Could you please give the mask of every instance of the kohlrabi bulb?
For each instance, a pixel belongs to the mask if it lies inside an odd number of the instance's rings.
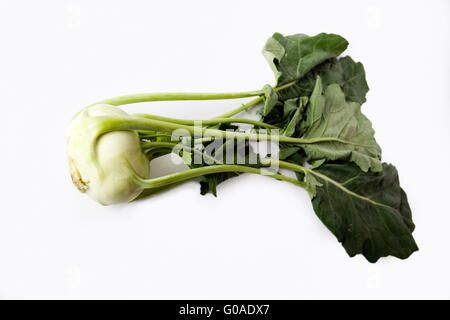
[[[75,116],[69,125],[68,134],[68,155],[72,181],[79,190],[86,193],[101,204],[106,205],[130,201],[137,197],[144,189],[136,182],[136,176],[147,179],[150,174],[150,168],[149,161],[141,149],[138,134],[134,131],[112,131],[104,133],[110,120],[128,116],[124,111],[115,106],[104,104],[98,104],[85,109]]]

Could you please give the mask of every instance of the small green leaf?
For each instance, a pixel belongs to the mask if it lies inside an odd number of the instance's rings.
[[[302,118],[303,116],[304,105],[303,104],[305,100],[306,99],[295,99],[295,101],[297,104],[297,108],[294,114],[285,128],[283,132],[284,137],[285,136],[292,136],[295,132],[298,124]],[[294,99],[292,99],[285,101],[285,106],[288,102],[289,103]]]
[[[317,160],[314,160],[311,164],[311,168],[314,169],[319,167],[327,160],[325,159],[321,159]]]
[[[283,135],[286,136],[291,136],[294,134],[295,130],[295,129],[301,118],[301,110],[299,107],[296,112],[294,114],[290,121],[283,132]]]
[[[239,175],[239,173],[230,172],[226,172],[224,173],[216,173],[208,175],[202,177],[200,183],[200,191],[201,195],[205,195],[210,192],[216,197],[217,197],[217,185],[231,178],[235,177]]]
[[[298,100],[298,98],[293,98],[285,101],[283,107],[283,116],[286,117],[293,113],[297,110],[299,105]]]
[[[317,191],[316,187],[321,187],[324,185],[318,181],[312,174],[307,174],[305,178],[305,188],[309,195],[312,200],[316,195],[317,193]]]
[[[285,50],[281,43],[277,41],[274,37],[272,37],[267,40],[262,52],[264,56],[269,63],[269,64],[275,75],[275,78],[278,79],[281,74],[282,73],[278,71],[277,67],[274,62],[277,61],[281,61],[283,57],[285,54]]]
[[[278,100],[278,95],[270,85],[265,85],[262,90],[263,90],[264,94],[264,106],[262,110],[261,109],[261,113],[263,116],[267,116],[275,105],[277,104]]]

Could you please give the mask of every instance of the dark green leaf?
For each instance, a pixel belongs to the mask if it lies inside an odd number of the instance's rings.
[[[280,127],[284,127],[287,123],[289,120],[289,115],[285,116],[284,108],[284,104],[279,104],[275,106],[274,106],[268,115],[264,116],[263,113],[263,109],[260,110],[259,114],[262,115],[261,121],[265,123],[274,125]]]
[[[412,235],[414,225],[406,195],[400,186],[397,171],[394,166],[384,163],[381,172],[362,172],[356,165],[349,163],[325,163],[319,168],[310,171],[306,180],[315,177],[314,181],[309,183],[311,187],[309,191],[314,195],[312,202],[315,212],[320,219],[342,244],[350,256],[361,254],[370,262],[375,262],[381,257],[391,255],[403,259],[407,258],[418,248]]]
[[[280,144],[280,146],[279,159],[291,163],[302,166],[304,165],[305,158],[303,150],[299,148],[286,146],[287,145]],[[297,178],[299,181],[303,181],[305,176],[304,177],[304,173],[300,171],[296,171],[295,174]]]
[[[224,173],[216,173],[208,175],[201,177],[200,186],[201,186],[200,191],[201,195],[205,195],[210,192],[215,196],[217,196],[217,192],[216,188],[218,184],[222,183],[224,181],[237,176],[239,175],[238,173],[230,172],[226,172]]]
[[[364,67],[360,62],[356,63],[348,56],[340,59],[331,59],[319,65],[306,74],[306,75],[295,84],[279,92],[280,97],[284,100],[300,96],[310,96],[314,88],[317,76],[321,77],[324,86],[334,83],[338,83],[345,95],[347,101],[353,101],[362,104],[366,101],[365,97],[369,89],[366,80]]]
[[[275,33],[267,42],[263,50],[263,54],[274,72],[278,87],[290,82],[301,78],[314,67],[328,59],[339,56],[348,46],[348,42],[339,35],[322,33],[312,37],[302,34],[297,34],[285,37],[279,33]]]
[[[280,145],[280,148],[278,156],[280,160],[284,160],[296,153],[300,148],[301,147],[298,147],[287,145],[286,146]],[[303,163],[299,164],[302,165]]]
[[[300,121],[304,118],[305,107],[308,101],[308,97],[299,97],[295,98],[289,99],[282,103],[280,102],[274,107],[268,115],[262,117],[261,121],[266,123],[275,125],[283,129],[283,134],[289,136],[293,135],[299,128]],[[264,112],[260,112],[261,115]]]

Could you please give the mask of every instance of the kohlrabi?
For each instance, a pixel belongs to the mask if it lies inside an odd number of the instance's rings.
[[[68,132],[68,152],[71,175],[76,187],[100,203],[106,205],[132,201],[136,198],[143,198],[172,185],[199,177],[202,195],[210,192],[216,195],[216,186],[223,181],[243,173],[261,174],[305,188],[309,193],[316,214],[342,244],[350,256],[362,253],[371,263],[388,254],[405,259],[418,248],[412,236],[414,228],[406,195],[401,188],[395,166],[381,162],[381,149],[375,140],[373,126],[360,110],[368,89],[362,64],[354,62],[350,57],[339,57],[348,45],[347,41],[338,35],[322,33],[312,37],[301,34],[286,36],[276,33],[266,43],[263,53],[275,73],[276,86],[265,85],[261,90],[238,93],[154,93],[129,95],[104,100],[85,108],[72,119]],[[150,101],[235,99],[255,96],[251,101],[215,118],[206,120],[184,120],[144,114],[128,114],[117,106]],[[150,160],[171,153],[179,155],[188,166],[188,170],[150,179]],[[233,117],[239,113],[260,105],[260,120]],[[258,148],[260,143],[270,143],[278,146],[278,151],[263,155]],[[293,171],[296,179],[279,173],[279,167]],[[238,124],[251,125],[251,130],[239,130]]]
[[[71,122],[68,133],[68,154],[72,180],[79,190],[86,193],[100,203],[106,205],[131,201],[142,192],[143,188],[135,179],[136,175],[145,178],[149,177],[150,170],[149,161],[141,149],[138,133],[132,130],[109,130],[106,119],[119,117],[127,114],[117,107],[105,104],[98,104],[80,111]]]

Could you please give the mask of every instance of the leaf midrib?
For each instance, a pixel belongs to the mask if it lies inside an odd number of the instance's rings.
[[[334,185],[346,193],[350,195],[371,203],[374,205],[383,207],[388,208],[395,211],[396,213],[400,214],[400,213],[397,209],[382,203],[380,203],[369,198],[358,194],[350,190],[345,187],[340,183],[332,179],[325,175],[310,169],[306,169],[308,172],[313,174],[330,183]]]

